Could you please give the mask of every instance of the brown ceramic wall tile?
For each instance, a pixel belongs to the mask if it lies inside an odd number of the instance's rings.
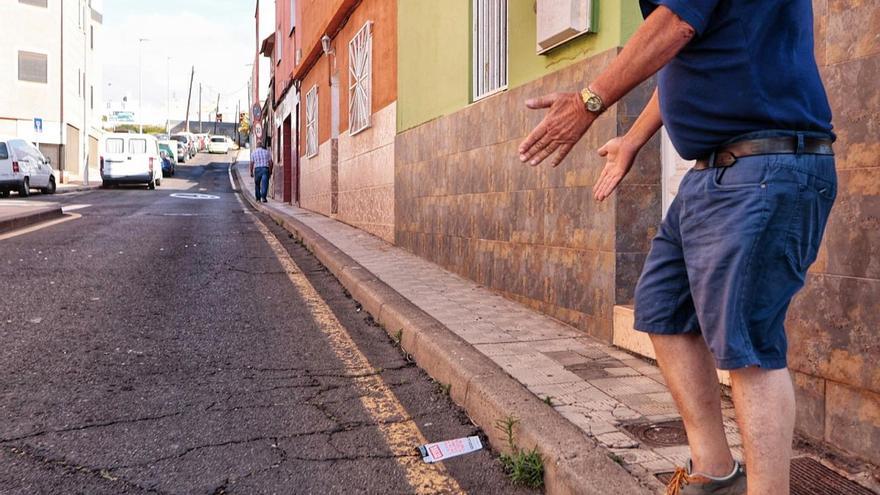
[[[825,68],[822,72],[832,110],[834,115],[834,125],[838,140],[835,145],[838,169],[873,167],[880,166],[880,90],[880,86],[877,82],[880,77],[880,55],[842,63]]]
[[[880,395],[867,391],[854,389],[834,382],[828,381],[826,387],[826,412],[825,421],[826,441],[872,462],[876,462],[876,456],[880,448]]]
[[[839,187],[838,196],[827,225],[824,239],[823,262],[825,271],[834,274],[874,279],[880,279],[880,167],[875,168],[852,170],[841,170],[838,174]]]
[[[634,294],[636,285],[641,274],[648,252],[636,252],[632,253],[618,252],[616,256],[615,281],[615,304],[620,305],[630,305],[634,303]]]
[[[818,440],[824,439],[825,427],[825,380],[798,372],[792,373],[796,397],[796,427],[799,432],[813,439]]]
[[[880,327],[880,312],[877,305],[880,300],[880,281],[820,274],[808,275],[806,287],[794,298],[786,324],[789,341],[789,364],[793,370],[880,393],[880,342],[875,331]]]
[[[661,202],[661,187],[657,185],[640,185],[622,184],[616,191],[616,250],[622,252],[647,252],[650,248],[651,241],[656,234],[660,222]]]
[[[813,0],[814,26],[814,51],[817,63],[820,66],[826,65],[826,46],[828,19],[828,0]]]
[[[827,29],[826,63],[831,64],[861,58],[872,55],[880,54],[880,10],[876,0],[827,0]]]

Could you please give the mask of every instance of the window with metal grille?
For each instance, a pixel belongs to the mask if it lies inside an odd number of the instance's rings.
[[[108,153],[124,153],[124,143],[123,139],[117,138],[110,138],[105,140],[105,151]]]
[[[369,127],[371,123],[372,67],[372,22],[368,21],[352,39],[349,44],[349,120],[350,134],[355,134]]]
[[[47,83],[47,72],[48,66],[47,55],[33,52],[23,51],[18,51],[18,70],[19,74],[18,79],[24,81],[42,83]]]
[[[295,15],[296,9],[296,0],[290,0],[290,33],[293,33],[296,23]]]
[[[40,7],[48,7],[48,0],[19,0],[19,3],[35,6]]]
[[[310,158],[318,154],[318,89],[316,84],[306,95],[306,157]]]
[[[477,100],[507,88],[508,38],[507,0],[472,0],[473,32],[472,36],[473,54],[473,99]]]
[[[144,139],[130,139],[129,144],[129,152],[132,154],[147,154],[147,141]]]

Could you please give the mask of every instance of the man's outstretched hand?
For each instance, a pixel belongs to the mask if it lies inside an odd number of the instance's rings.
[[[519,148],[520,160],[536,166],[555,152],[550,164],[554,167],[560,164],[577,142],[586,132],[595,119],[595,115],[587,111],[580,95],[576,93],[555,93],[547,96],[526,100],[526,106],[531,109],[549,108],[548,112],[540,124],[532,131]]]
[[[633,164],[639,148],[631,145],[624,137],[618,137],[610,140],[597,151],[599,155],[606,158],[606,163],[593,189],[595,201],[602,201],[608,197],[616,188],[621,181],[630,170]]]

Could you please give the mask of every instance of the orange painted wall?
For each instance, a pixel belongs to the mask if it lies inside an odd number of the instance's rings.
[[[299,28],[291,34],[290,11],[290,0],[276,0],[276,24],[275,29],[281,35],[276,37],[276,42],[280,42],[280,46],[275,46],[276,62],[280,56],[280,62],[275,67],[275,95],[276,101],[280,99],[285,89],[290,83],[290,75],[294,68],[296,49],[301,46],[302,35]],[[301,17],[297,16],[297,24],[302,26]],[[299,10],[301,1],[297,1],[297,7]]]
[[[318,84],[319,106],[319,144],[331,137],[331,94],[330,81],[331,73],[339,77],[340,108],[339,132],[346,132],[348,128],[348,117],[349,63],[348,50],[349,42],[368,20],[373,22],[372,99],[372,109],[374,113],[397,100],[397,2],[386,0],[363,0],[331,42],[335,55],[331,56],[323,55],[303,78],[301,90],[302,107],[301,122],[306,123],[305,108],[306,95],[313,85]],[[303,9],[304,24],[308,26],[325,25],[334,12],[324,11],[324,2],[305,2]],[[319,44],[322,31],[311,34],[304,29],[303,39],[312,39]],[[316,21],[309,21],[307,16],[310,6],[315,14],[322,16]],[[325,2],[337,8],[342,4],[342,0]],[[305,124],[301,128],[301,142],[305,143]],[[304,44],[303,51],[308,51],[309,44]],[[304,145],[300,152],[305,155]],[[315,4],[322,4],[319,10]]]

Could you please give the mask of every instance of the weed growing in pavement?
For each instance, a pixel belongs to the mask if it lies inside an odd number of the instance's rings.
[[[548,395],[549,396],[545,396],[545,397],[543,400],[544,403],[552,407],[553,405],[552,397]]]
[[[402,341],[403,331],[404,330],[400,329],[395,333],[394,340],[394,345],[399,348],[402,349]]]
[[[514,429],[519,420],[511,416],[509,416],[496,422],[495,427],[505,434],[511,454],[501,454],[500,460],[504,469],[508,476],[515,485],[523,485],[533,488],[541,488],[544,483],[543,477],[544,473],[543,458],[535,447],[530,451],[525,451],[516,446],[514,440]]]
[[[444,384],[438,381],[434,381],[440,393],[445,396],[449,396],[450,394],[451,388],[451,384]]]

